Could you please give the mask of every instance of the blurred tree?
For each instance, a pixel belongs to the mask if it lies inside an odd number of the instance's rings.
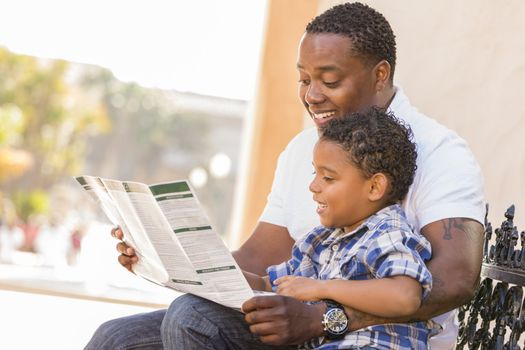
[[[45,192],[50,190],[52,186],[63,180],[64,176],[76,174],[80,169],[87,140],[89,136],[109,129],[110,122],[103,106],[83,97],[82,93],[71,86],[68,80],[71,73],[70,66],[67,62],[59,60],[43,60],[28,56],[14,54],[0,47],[0,132],[0,149],[4,154],[22,152],[31,158],[31,167],[17,177],[7,176],[0,176],[0,192],[4,192],[9,197],[17,196],[14,203],[19,205],[17,211],[24,211],[24,216],[31,211],[40,212],[45,211]],[[0,173],[11,174],[12,169],[5,167]]]
[[[10,198],[15,204],[20,215],[27,219],[33,214],[44,213],[50,206],[59,217],[62,212],[81,205],[68,185],[75,185],[68,176],[81,173],[151,183],[188,177],[189,172],[196,167],[207,168],[211,157],[218,152],[233,154],[239,150],[240,133],[244,103],[194,94],[145,88],[133,83],[119,81],[109,70],[96,66],[77,64],[54,60],[45,60],[11,53],[0,47],[0,143],[0,198]],[[235,179],[233,173],[228,179],[210,180],[199,195],[210,209],[211,216],[224,227],[228,218]],[[55,185],[66,183],[61,189]],[[52,190],[53,196],[46,195]]]
[[[115,177],[124,180],[143,181],[149,183],[168,180],[162,170],[170,167],[166,165],[166,160],[175,149],[179,163],[171,167],[169,177],[174,178],[186,176],[191,168],[206,162],[211,151],[208,145],[209,123],[210,116],[193,111],[181,110],[175,94],[160,90],[143,88],[136,84],[118,81],[110,71],[96,67],[84,67],[80,84],[84,90],[103,102],[114,127],[110,135],[99,135],[92,138],[92,147],[88,152],[90,168],[97,170],[97,175]],[[188,164],[181,164],[181,159],[188,159]]]

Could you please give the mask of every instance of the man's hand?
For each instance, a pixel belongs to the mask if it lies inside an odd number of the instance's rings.
[[[132,268],[134,264],[139,260],[134,250],[123,242],[123,235],[122,230],[118,227],[111,229],[111,235],[121,241],[117,244],[116,249],[120,254],[118,258],[119,263],[131,272],[133,272]]]
[[[310,278],[294,276],[284,276],[275,280],[274,283],[277,287],[277,293],[279,294],[288,296],[296,298],[302,301],[320,301],[319,292],[320,286],[323,282],[321,280],[317,280]]]
[[[246,301],[242,306],[242,310],[246,313],[245,318],[246,322],[250,325],[250,330],[253,334],[258,335],[263,343],[271,345],[293,345],[300,344],[310,339],[323,335],[323,328],[321,323],[326,306],[324,303],[310,305],[288,296],[274,295],[276,296],[256,296]]]

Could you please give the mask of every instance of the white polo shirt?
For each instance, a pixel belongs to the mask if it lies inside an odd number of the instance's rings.
[[[398,118],[406,122],[412,129],[417,149],[417,169],[414,181],[402,205],[413,228],[419,231],[425,225],[442,219],[458,217],[473,219],[483,224],[485,209],[483,186],[483,178],[480,168],[466,142],[454,132],[422,114],[413,106],[400,88],[396,87],[396,94],[388,109]],[[279,157],[270,194],[263,212],[259,220],[287,228],[292,238],[296,240],[306,234],[314,227],[320,225],[319,218],[316,212],[316,206],[308,187],[313,178],[313,149],[318,139],[317,128],[311,128],[301,132],[293,138]],[[458,326],[454,321],[455,312],[450,312],[433,319],[444,327],[443,332],[432,338],[430,344],[433,349],[446,349],[453,348],[457,335]]]

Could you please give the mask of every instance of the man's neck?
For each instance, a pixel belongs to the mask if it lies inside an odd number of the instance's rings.
[[[384,109],[385,110],[387,110],[394,98],[396,93],[396,89],[393,85],[388,87],[387,87],[380,92],[380,96],[378,97],[378,101],[377,105]]]

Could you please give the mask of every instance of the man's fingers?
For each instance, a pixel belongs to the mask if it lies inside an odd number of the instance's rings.
[[[285,324],[277,320],[273,320],[269,322],[264,322],[250,325],[250,332],[255,335],[257,335],[262,342],[266,344],[273,345],[284,345],[287,341],[286,336],[286,332],[282,332],[285,328]]]
[[[268,336],[274,334],[275,334],[275,327],[273,323],[269,322],[265,322],[263,323],[259,323],[250,325],[250,331],[251,333],[259,336],[259,337]]]
[[[118,258],[119,263],[123,266],[130,271],[132,271],[131,268],[132,264],[131,261],[132,259],[124,255],[120,255]]]
[[[133,249],[124,243],[123,242],[119,242],[116,246],[117,251],[121,254],[131,257],[135,256],[135,253]]]
[[[282,297],[278,296],[272,296],[256,296],[247,300],[242,306],[242,310],[247,313],[255,310],[267,308],[271,308],[279,305],[283,303]]]
[[[245,321],[249,324],[261,324],[267,322],[276,322],[274,321],[281,318],[286,315],[284,315],[285,309],[282,302],[274,297],[268,297],[274,299],[273,301],[264,300],[256,301],[254,299],[254,304],[255,308],[245,314]],[[245,310],[243,304],[243,310],[247,311]],[[265,296],[260,298],[266,298]]]
[[[259,336],[259,338],[261,341],[262,342],[269,345],[283,345],[283,337],[277,334],[271,334],[269,335],[265,335]]]
[[[121,229],[119,228],[121,227],[115,227],[111,229],[111,236],[117,239],[122,240],[123,238],[123,234]]]

